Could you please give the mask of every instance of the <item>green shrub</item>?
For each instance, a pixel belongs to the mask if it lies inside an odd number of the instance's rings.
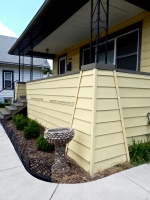
[[[131,164],[136,165],[144,164],[145,163],[149,163],[150,161],[150,143],[141,141],[136,141],[134,139],[132,145],[129,145],[129,149],[130,159]]]
[[[49,144],[46,140],[42,134],[37,138],[36,143],[36,145],[39,150],[46,151],[53,151],[54,149],[54,145]]]
[[[25,127],[23,131],[24,137],[28,139],[29,138],[35,138],[39,136],[40,132],[40,125],[37,121],[33,120],[29,120],[28,126]]]
[[[0,108],[5,108],[5,106],[10,106],[10,104],[8,103],[1,103],[0,101]]]
[[[18,130],[23,130],[27,125],[28,127],[29,119],[27,117],[23,117],[25,116],[21,114],[17,114],[17,115],[12,116],[12,119],[15,125]]]

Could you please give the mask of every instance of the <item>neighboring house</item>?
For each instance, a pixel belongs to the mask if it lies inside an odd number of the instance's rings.
[[[150,110],[150,13],[149,2],[146,0],[141,1],[129,0],[112,0],[108,1],[93,0],[67,1],[55,0],[46,0],[43,5],[17,41],[9,50],[9,54],[18,56],[19,54],[30,55],[46,58],[53,59],[53,73],[54,77],[26,83],[28,116],[39,121],[44,126],[48,128],[63,127],[73,127],[75,130],[75,136],[73,141],[69,144],[68,151],[68,155],[78,162],[81,166],[92,174],[111,166],[129,159],[129,154],[127,145],[131,142],[133,138],[146,140],[150,132],[150,128],[147,122],[147,114]],[[90,11],[94,9],[97,4],[95,13]],[[100,4],[100,11],[98,6]]]
[[[7,101],[6,100],[11,102],[14,96],[13,92],[14,86],[16,84],[11,84],[14,82],[18,80],[19,80],[19,66],[18,60],[19,62],[19,57],[15,55],[9,55],[8,52],[11,47],[17,40],[17,38],[0,35],[0,92],[0,97],[5,99],[3,100]],[[33,80],[38,79],[43,77],[42,68],[49,68],[49,65],[46,59],[44,59],[34,58],[33,63],[34,66],[33,71]],[[30,80],[30,57],[21,57],[21,61],[20,80],[22,82],[26,82]],[[24,58],[24,62],[23,60]]]

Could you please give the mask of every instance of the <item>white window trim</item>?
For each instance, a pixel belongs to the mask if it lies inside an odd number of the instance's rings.
[[[12,89],[12,85],[10,87],[6,88],[5,81],[11,81],[12,84],[13,75],[13,73],[8,71],[9,72],[4,72],[4,88],[8,89]],[[10,73],[11,75],[11,80],[9,80],[5,79],[5,74],[7,74]]]
[[[140,43],[139,38],[140,40],[139,35],[139,28],[137,28],[133,30],[120,35],[116,37],[109,40],[108,39],[108,43],[114,40],[114,63],[113,63],[116,67],[117,68],[116,64],[117,62],[117,40],[118,38],[129,34],[134,32],[138,31],[138,39],[137,43],[138,41],[137,46],[137,62],[136,71],[138,71],[139,62],[138,58],[139,54],[139,41]],[[88,48],[87,48],[83,50],[82,59],[82,65],[84,61],[84,51],[90,49]],[[98,45],[102,45],[105,44],[105,40],[103,43],[102,43]],[[95,47],[95,53],[96,51],[96,45],[92,46]],[[96,54],[95,56],[95,61],[96,59]]]
[[[65,72],[64,75],[67,71],[67,68],[66,59],[67,61],[66,56],[62,56],[64,57],[60,57],[59,60],[59,76],[60,74],[60,61],[65,60]]]

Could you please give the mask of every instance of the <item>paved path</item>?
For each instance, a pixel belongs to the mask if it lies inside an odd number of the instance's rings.
[[[5,132],[0,124],[0,200],[150,200],[150,165],[144,165],[130,169],[114,175],[93,182],[81,184],[57,184],[44,182],[37,179],[33,177],[27,173],[17,155],[9,139],[5,133]]]

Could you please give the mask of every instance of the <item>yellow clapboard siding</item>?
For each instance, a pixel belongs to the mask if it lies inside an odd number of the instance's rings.
[[[92,119],[92,112],[88,110],[80,109],[76,109],[75,112],[74,118],[77,119],[84,121],[89,122],[91,123]]]
[[[70,123],[71,114],[67,114],[67,113],[60,112],[53,110],[48,109],[43,107],[38,106],[38,107],[34,105],[30,104],[28,104],[28,109],[31,110],[29,109],[37,111],[38,109],[38,112],[42,113],[46,115],[48,115],[54,118],[58,118],[58,119],[62,120],[62,119],[69,123]]]
[[[146,43],[148,44],[143,44],[142,47],[142,52],[147,51],[149,51],[150,47],[150,43]]]
[[[146,125],[148,126],[143,126],[128,128],[126,128],[126,132],[127,138],[132,137],[138,136],[141,135],[149,134],[150,132],[150,126]]]
[[[27,88],[27,94],[30,95],[39,95],[39,96],[41,99],[43,95],[56,96],[68,96],[66,97],[72,96],[74,97],[76,93],[77,89],[78,88],[64,88],[48,89],[43,89],[45,88],[41,89],[32,89],[32,90]]]
[[[81,87],[80,86],[79,93],[78,97],[83,98],[92,98],[92,96],[93,88],[91,87]]]
[[[60,127],[69,127],[70,123],[71,122],[68,122],[64,119],[60,120],[62,119],[58,119],[45,114],[38,111],[34,110],[30,108],[30,113],[35,116],[38,118],[36,119],[41,118],[46,121],[50,122],[54,125]]]
[[[117,144],[119,145],[110,146],[106,148],[103,148],[95,150],[95,162],[98,162],[109,159],[119,156],[121,156],[125,154],[125,148],[124,144]]]
[[[111,98],[109,99],[114,98],[116,98],[117,97],[116,90],[115,88],[110,88],[102,87],[98,87],[97,92],[97,98]]]
[[[83,71],[82,76],[82,77],[87,76],[93,76],[93,70],[86,70],[88,71]]]
[[[150,50],[148,51],[143,52],[142,51],[141,56],[142,61],[143,59],[147,59],[150,58]]]
[[[105,70],[98,70],[98,76],[102,76],[100,75],[105,76],[114,76],[113,73],[113,71]]]
[[[97,136],[95,140],[95,149],[98,149],[106,147],[113,146],[117,144],[120,144],[124,142],[123,137],[123,133],[121,132],[119,133],[117,133],[105,135]]]
[[[148,106],[149,108],[150,104],[150,98],[122,98],[121,103],[122,101],[122,106],[123,108],[136,107],[147,107]]]
[[[89,135],[91,135],[91,130],[92,126],[91,128],[91,123],[85,121],[77,120],[79,119],[75,119],[74,118],[72,127],[77,130]]]
[[[67,114],[72,114],[73,110],[73,106],[58,104],[47,102],[38,101],[34,100],[28,100],[28,102],[29,104],[37,106],[38,107],[36,108],[41,107],[53,110],[60,112],[69,113]]]
[[[125,83],[125,79],[129,80],[130,79],[133,81],[137,81],[141,79],[146,81],[150,80],[150,76],[139,74],[127,73],[117,72],[117,75],[118,79],[122,81],[121,78],[125,78],[124,79],[123,83]],[[130,85],[130,82],[129,83]]]
[[[110,159],[95,163],[94,166],[94,173],[97,173],[107,168],[113,167],[114,165],[122,163],[126,161],[126,155],[122,155],[117,157],[111,158]]]
[[[126,128],[140,126],[146,126],[148,124],[148,120],[146,115],[143,117],[128,118],[124,119],[125,126]]]
[[[96,136],[101,135],[109,134],[113,133],[122,132],[122,130],[121,121],[117,121],[113,122],[103,123],[96,124]]]
[[[97,84],[99,88],[100,86],[107,87],[115,87],[114,77],[104,76],[98,76],[98,84]]]
[[[75,153],[76,154],[83,158],[88,162],[90,162],[90,149],[73,140],[69,143],[69,149]]]
[[[128,88],[126,87],[131,88],[150,88],[150,80],[142,79],[131,78],[125,77],[118,77],[118,83],[119,87],[123,87]]]
[[[150,113],[150,107],[144,107],[138,108],[134,108],[130,107],[132,108],[124,108],[123,110],[123,114],[124,118],[137,117],[143,117],[141,116],[145,117],[146,116],[149,111]]]
[[[141,64],[142,68],[150,65],[149,60],[149,58],[141,60]]]
[[[150,42],[150,35],[146,34],[148,35],[146,35],[143,37],[142,38],[142,44],[145,44]]]
[[[48,128],[51,129],[58,127],[58,126],[55,125],[50,123],[50,122],[43,120],[45,119],[40,118],[36,119],[38,118],[32,114],[33,113],[28,112],[28,117],[31,119],[37,120],[41,125],[48,129]]]
[[[144,72],[150,72],[150,64],[149,66],[143,67],[141,65],[141,71]]]
[[[90,168],[90,163],[75,153],[69,149],[68,152],[68,156],[75,160],[83,169],[89,172]]]
[[[119,121],[120,119],[120,115],[119,110],[114,110],[110,111],[97,111],[96,114],[96,123],[105,122],[115,121]]]
[[[117,110],[118,108],[118,103],[117,99],[97,99],[97,111],[100,110],[98,111],[103,110]]]
[[[150,99],[150,89],[140,88],[139,89],[135,88],[120,88],[119,92],[120,90],[120,97],[149,97]]]
[[[43,82],[39,84],[38,83],[34,85],[29,85],[28,89],[39,89],[39,88],[43,89],[58,88],[69,88],[76,87],[77,85],[78,77],[75,77],[77,78],[63,80],[55,81],[55,79],[52,83],[52,81]]]
[[[91,148],[91,136],[84,133],[80,131],[76,130],[73,131],[75,131],[75,135],[73,139],[75,141],[83,145],[88,148]]]
[[[88,110],[92,110],[92,100],[90,99],[82,98],[78,98],[76,108],[79,108]]]
[[[93,81],[93,76],[89,75],[90,76],[83,76],[81,82],[80,87],[84,87],[87,86],[85,87],[89,86],[89,87],[93,86],[92,79]]]
[[[42,98],[42,101],[45,102],[50,102],[51,100],[55,100],[60,101],[61,98],[61,101],[70,102],[74,103],[75,99],[75,97],[71,97],[61,96],[54,96],[56,95],[52,96],[51,94],[51,96],[48,94],[44,95],[41,97],[40,95],[34,94],[35,95],[31,94],[28,94],[28,100],[32,99],[36,99],[35,100],[39,98]]]

